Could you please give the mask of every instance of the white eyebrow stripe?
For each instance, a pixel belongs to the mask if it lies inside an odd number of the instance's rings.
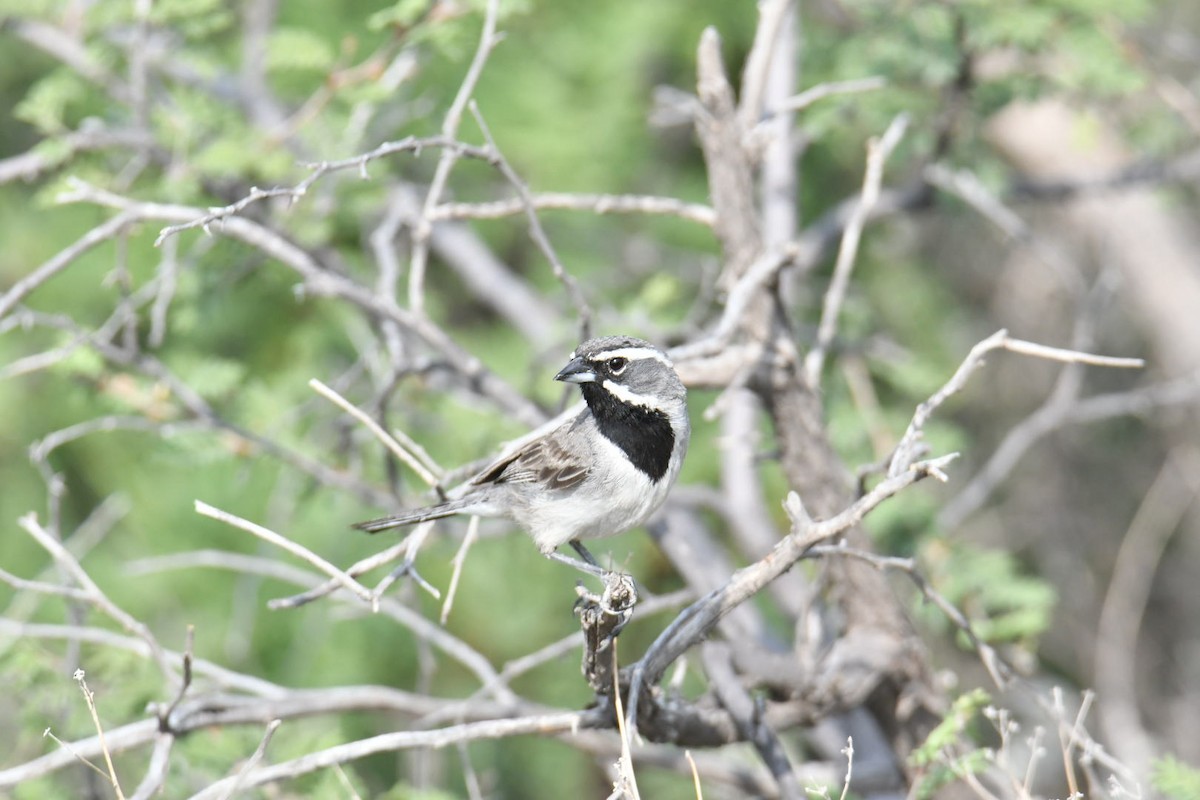
[[[607,360],[618,357],[634,360],[654,359],[665,365],[673,368],[673,364],[665,354],[658,350],[645,347],[626,347],[602,351],[594,357],[598,360]]]
[[[626,403],[642,407],[650,410],[666,412],[659,401],[655,398],[637,394],[626,387],[606,379],[601,384],[604,389],[618,399]]]

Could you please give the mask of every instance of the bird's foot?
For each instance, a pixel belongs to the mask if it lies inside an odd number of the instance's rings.
[[[574,606],[585,637],[582,670],[590,685],[598,692],[609,694],[613,691],[615,668],[614,648],[617,637],[632,617],[634,607],[638,599],[634,581],[630,576],[615,572],[608,572],[605,577],[605,590],[600,596],[587,590],[580,581],[576,588],[578,598]]]
[[[606,585],[601,596],[589,591],[580,581],[576,585],[576,592],[578,596],[576,607],[584,605],[593,605],[606,614],[624,620],[620,622],[621,628],[627,622],[638,599],[635,581],[630,575],[613,571],[605,571],[601,577]]]

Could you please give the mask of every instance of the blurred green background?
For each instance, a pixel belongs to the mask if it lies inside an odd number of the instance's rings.
[[[27,25],[59,25],[104,74],[124,76],[137,13],[133,2],[0,2],[0,160],[34,152],[47,161],[37,175],[0,184],[0,292],[111,215],[109,210],[55,202],[73,176],[137,199],[218,207],[244,196],[251,186],[293,185],[309,173],[301,163],[348,157],[388,140],[437,133],[476,46],[481,23],[480,2],[281,2],[267,40],[265,75],[277,108],[245,108],[227,91],[243,63],[244,8],[218,0],[155,0],[150,6],[152,83],[144,117],[31,43]],[[47,462],[62,479],[62,530],[70,534],[104,507],[118,516],[82,563],[113,600],[176,650],[193,624],[197,656],[294,688],[370,682],[458,697],[475,690],[475,678],[390,620],[321,601],[298,610],[268,612],[265,602],[296,590],[275,579],[212,569],[146,570],[144,558],[214,548],[288,562],[290,557],[192,511],[196,498],[271,527],[343,566],[382,547],[347,526],[387,510],[315,481],[234,433],[181,424],[168,431],[101,431],[54,449]],[[930,159],[967,166],[998,192],[1012,173],[980,133],[990,116],[1010,103],[1050,96],[1099,105],[1142,157],[1169,157],[1195,137],[1169,107],[1147,100],[1157,64],[1134,46],[1156,31],[1189,21],[1186,4],[1091,0],[936,3],[826,0],[801,4],[801,84],[881,75],[886,89],[816,103],[801,119],[801,225],[858,190],[866,142],[902,110],[912,115],[911,131],[887,169],[899,184]],[[155,355],[228,422],[336,469],[360,470],[381,489],[394,479],[382,450],[310,391],[307,381],[343,379],[353,402],[371,398],[355,362],[373,333],[362,315],[343,303],[298,294],[296,275],[238,243],[190,230],[155,248],[159,227],[148,223],[90,251],[30,295],[26,307],[92,328],[106,321],[120,298],[178,260],[177,286]],[[707,203],[704,167],[688,125],[649,125],[658,86],[693,90],[695,44],[706,25],[718,28],[731,74],[739,74],[756,25],[755,4],[722,0],[613,0],[580,4],[527,0],[502,3],[503,41],[491,56],[474,96],[502,151],[534,190],[657,194]],[[900,432],[913,407],[948,377],[972,343],[1006,322],[989,304],[991,243],[975,261],[928,243],[928,216],[974,225],[962,203],[941,197],[915,217],[867,237],[844,317],[840,350],[865,357],[886,428]],[[558,253],[598,311],[597,327],[671,341],[688,336],[714,275],[717,252],[710,230],[678,219],[546,211],[541,216]],[[161,383],[82,348],[50,367],[0,379],[0,567],[27,578],[49,568],[47,556],[14,522],[31,510],[46,519],[49,490],[27,451],[52,433],[102,415],[183,424],[188,415]],[[107,726],[129,722],[165,691],[154,665],[132,654],[86,644],[75,654],[58,641],[0,640],[0,740],[12,743],[1,767],[46,752],[45,727],[66,740],[89,735],[92,725],[66,665],[84,665]],[[996,639],[1037,653],[1036,638],[1053,620],[1056,593],[1027,552],[988,541],[940,541],[932,524],[937,494],[906,496],[882,509],[871,525],[890,552],[929,554]],[[569,633],[577,626],[564,603],[576,579],[513,533],[475,545],[447,628],[499,665]],[[460,344],[549,410],[563,397],[550,378],[577,335],[569,303],[519,217],[471,224],[490,246],[562,312],[555,340],[530,345],[435,261],[429,276],[429,312]],[[391,179],[427,183],[438,153],[376,160],[366,174],[330,176],[287,212],[271,209],[271,224],[369,286],[375,270],[367,240],[386,204]],[[432,378],[403,381],[393,399],[390,423],[411,433],[447,467],[479,458],[523,430],[487,404],[462,398]],[[554,741],[522,740],[471,745],[471,759],[495,797],[604,796],[607,778],[590,758]],[[436,797],[464,792],[457,755],[372,757],[345,770],[363,796]],[[186,796],[253,751],[262,731],[230,729],[199,733],[180,743],[168,796]],[[1026,407],[981,389],[968,392],[963,413],[930,429],[935,451],[971,447],[979,460]],[[271,746],[276,760],[396,727],[400,721],[361,715],[288,723]],[[849,464],[873,461],[872,442],[849,385],[839,372],[825,388],[831,433]],[[541,702],[576,708],[590,699],[573,653],[518,680],[514,689]],[[1112,447],[1153,462],[1154,435],[1134,422],[1071,440],[1076,460],[1103,464]],[[611,553],[656,592],[681,585],[640,531],[612,540]],[[713,395],[697,391],[692,397],[696,434],[682,484],[716,483],[715,427],[700,420]],[[71,330],[8,325],[0,338],[0,368],[72,341]],[[489,166],[463,160],[452,175],[447,196],[461,201],[505,198],[510,190]],[[70,152],[66,136],[98,121],[113,130],[142,125],[153,146]],[[462,526],[451,523],[421,551],[421,574],[444,590]],[[0,603],[12,618],[62,622],[63,604],[0,588]],[[818,316],[829,264],[794,296],[802,343]],[[974,74],[969,94],[955,96],[965,54],[1005,53],[1018,67]],[[336,774],[325,772],[268,796],[345,796]],[[1095,514],[1127,517],[1146,481],[1138,479],[1127,490],[1093,498]],[[67,773],[19,788],[19,798],[71,796],[83,779]],[[692,797],[689,781],[645,770],[644,797]],[[666,622],[639,617],[620,641],[624,652],[639,653]],[[1136,326],[1118,316],[1102,339],[1124,353],[1139,346]],[[435,619],[439,604],[407,584],[395,591]],[[771,497],[782,499],[787,488],[770,463],[763,467]],[[119,758],[118,768],[138,775],[145,753]],[[880,342],[901,344],[905,358],[875,357]],[[389,64],[406,75],[392,88],[381,77]],[[459,135],[481,141],[469,114]],[[1086,683],[1070,662],[1050,667]],[[150,322],[140,318],[134,333],[145,342]],[[1029,371],[1043,387],[1053,372]]]

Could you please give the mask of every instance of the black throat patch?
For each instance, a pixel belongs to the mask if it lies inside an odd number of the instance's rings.
[[[675,443],[675,436],[668,417],[664,412],[620,401],[596,383],[584,383],[581,387],[585,399],[596,420],[600,433],[626,453],[632,465],[656,483],[666,475]]]

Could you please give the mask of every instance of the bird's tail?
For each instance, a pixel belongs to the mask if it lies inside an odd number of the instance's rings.
[[[353,528],[365,531],[372,534],[391,529],[404,526],[442,518],[461,513],[476,503],[465,498],[449,501],[438,505],[415,509],[403,513],[353,524]]]

